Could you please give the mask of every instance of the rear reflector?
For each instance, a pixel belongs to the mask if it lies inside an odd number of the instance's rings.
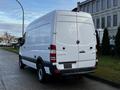
[[[57,62],[56,61],[56,53],[50,53],[50,61],[53,63]]]
[[[52,63],[56,63],[56,45],[50,45],[50,60]]]
[[[50,49],[52,50],[56,50],[56,45],[50,45]]]

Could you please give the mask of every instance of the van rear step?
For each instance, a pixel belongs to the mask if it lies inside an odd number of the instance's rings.
[[[63,75],[70,75],[79,74],[83,74],[87,73],[94,72],[94,70],[97,68],[93,67],[88,67],[90,68],[84,68],[72,69],[61,70],[60,73]]]

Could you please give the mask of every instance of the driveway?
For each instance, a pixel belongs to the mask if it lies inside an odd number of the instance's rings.
[[[96,81],[83,77],[82,77],[75,79],[71,78],[69,79],[55,80],[51,80],[44,84],[41,84],[37,79],[36,71],[33,69],[28,67],[24,69],[26,70],[20,70],[18,64],[18,55],[10,52],[6,51],[0,49],[0,90],[118,90],[118,89],[103,83]]]

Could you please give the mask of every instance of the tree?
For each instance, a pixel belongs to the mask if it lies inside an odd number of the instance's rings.
[[[7,32],[4,33],[4,38],[8,44],[9,42],[10,44],[11,40],[15,37],[11,35]]]
[[[98,51],[98,55],[100,51],[100,42],[98,32],[96,29],[96,34],[97,46],[96,47]]]
[[[119,55],[120,55],[120,27],[119,25],[118,29],[115,39],[115,44],[116,54]]]
[[[104,31],[102,42],[102,54],[105,55],[109,55],[110,53],[110,44],[108,32],[107,28],[105,28]]]

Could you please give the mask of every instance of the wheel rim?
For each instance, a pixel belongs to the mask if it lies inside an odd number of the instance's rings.
[[[41,68],[40,68],[38,72],[39,78],[39,80],[42,80],[43,76],[42,78],[43,72]]]

